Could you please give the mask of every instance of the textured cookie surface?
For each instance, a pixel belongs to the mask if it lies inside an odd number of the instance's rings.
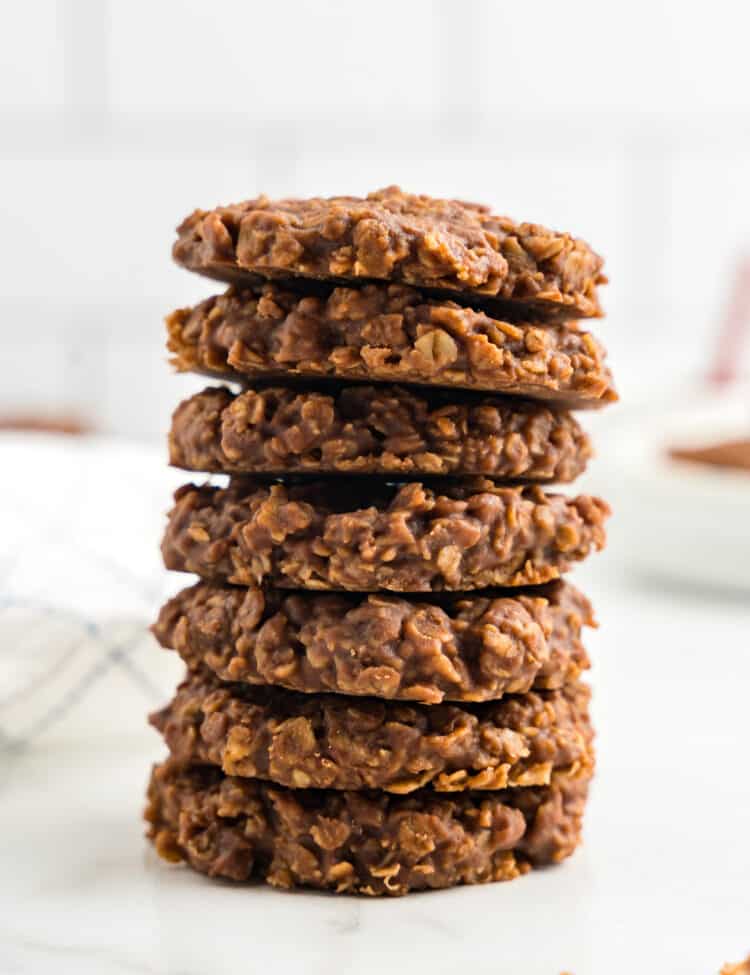
[[[410,475],[480,474],[508,481],[570,481],[583,472],[591,455],[590,441],[570,412],[555,412],[542,405],[456,394],[414,393],[398,387],[359,385],[315,390],[280,387],[249,389],[236,396],[224,388],[207,389],[183,402],[174,413],[169,440],[171,464],[194,471],[237,473],[280,473],[297,472]]]
[[[406,598],[384,593],[366,595],[293,592],[219,586],[201,582],[180,592],[165,604],[152,631],[162,646],[176,650],[193,670],[206,666],[224,680],[276,685],[307,693],[325,691],[433,704],[443,701],[487,701],[534,688],[554,689],[574,680],[590,665],[580,636],[583,625],[596,625],[589,601],[570,584],[557,582],[525,594],[482,594],[459,596]]]
[[[406,286],[370,284],[358,289],[337,286],[318,295],[304,295],[276,282],[229,292],[207,299],[194,307],[176,310],[167,318],[168,344],[173,365],[180,371],[196,370],[219,376],[284,377],[332,377],[466,388],[532,397],[574,407],[600,407],[617,399],[604,349],[592,334],[571,323],[537,325],[504,321],[446,300],[433,300]]]
[[[378,279],[459,293],[467,297],[523,302],[542,313],[588,316],[600,314],[595,288],[604,281],[601,258],[583,242],[565,233],[495,215],[482,205],[404,193],[395,186],[359,198],[353,197],[272,200],[262,197],[208,211],[197,210],[180,225],[172,255],[187,268],[227,281],[241,280],[243,272],[337,280]]]
[[[589,689],[577,682],[561,690],[506,697],[503,701],[469,707],[447,704],[426,706],[336,695],[306,695],[275,688],[223,683],[210,673],[189,674],[168,706],[152,715],[151,722],[163,734],[173,757],[182,764],[214,764],[230,775],[265,779],[294,788],[379,789],[404,795],[426,785],[440,792],[498,789],[550,784],[554,771],[577,776],[593,765],[592,732],[588,713]]]
[[[602,500],[584,495],[572,498],[546,493],[539,487],[500,487],[485,479],[471,479],[434,490],[416,481],[399,487],[363,480],[331,479],[298,486],[270,485],[239,477],[226,488],[185,486],[177,491],[162,545],[165,567],[244,585],[268,582],[284,588],[419,592],[542,584],[558,577],[573,564],[604,545],[604,522],[610,510]]]
[[[281,888],[303,886],[348,893],[401,895],[410,891],[513,879],[533,866],[555,863],[570,855],[579,843],[588,779],[562,777],[551,785],[484,793],[463,793],[445,797],[426,789],[401,797],[385,793],[326,790],[292,790],[251,779],[229,776],[209,767],[180,768],[168,762],[154,769],[149,786],[146,817],[157,852],[168,861],[187,861],[196,871],[240,882],[258,878]]]

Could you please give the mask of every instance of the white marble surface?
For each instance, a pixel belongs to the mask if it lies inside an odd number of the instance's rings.
[[[144,842],[140,814],[148,765],[162,753],[157,737],[144,727],[143,715],[174,678],[173,661],[143,637],[124,655],[124,626],[131,641],[159,587],[157,576],[128,603],[124,588],[118,598],[125,620],[114,621],[106,596],[116,580],[75,596],[77,612],[91,604],[113,665],[95,669],[65,713],[48,716],[23,745],[0,748],[0,973],[219,975],[226,973],[421,972],[526,975],[628,975],[643,971],[708,975],[750,951],[750,790],[748,784],[748,691],[750,687],[750,610],[746,599],[633,583],[619,577],[605,555],[591,562],[577,578],[594,600],[603,627],[589,639],[594,661],[595,713],[599,736],[599,771],[588,815],[585,846],[565,865],[506,884],[419,895],[389,902],[230,887],[160,863]],[[132,497],[119,530],[130,532],[134,559],[153,544],[154,521],[140,513],[167,500],[153,496],[166,485],[142,479],[134,457],[122,453],[131,475],[118,478]],[[19,674],[17,618],[11,632],[7,614],[0,614],[0,690],[6,690],[5,674]],[[0,696],[0,732],[12,738],[18,714]],[[2,596],[22,597],[20,575],[5,570]],[[81,668],[94,647],[78,649]],[[62,591],[58,585],[45,592],[49,600]]]

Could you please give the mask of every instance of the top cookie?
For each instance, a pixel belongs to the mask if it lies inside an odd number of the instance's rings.
[[[389,187],[362,198],[349,197],[273,200],[263,197],[207,211],[197,210],[179,226],[173,252],[175,260],[190,270],[233,283],[246,283],[255,275],[287,278],[297,276],[342,282],[362,279],[396,281],[461,296],[464,300],[490,307],[514,302],[541,318],[596,317],[601,314],[595,287],[607,281],[602,272],[602,260],[588,245],[570,235],[493,214],[484,205],[404,193],[397,187]]]

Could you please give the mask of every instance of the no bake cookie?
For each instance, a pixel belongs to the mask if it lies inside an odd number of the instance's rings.
[[[153,725],[162,733],[174,759],[183,764],[214,764],[229,775],[266,779],[291,788],[378,789],[404,795],[426,785],[440,792],[487,790],[550,784],[554,772],[578,775],[593,765],[592,732],[588,714],[589,689],[585,684],[573,683],[560,690],[505,697],[501,702],[462,707],[452,704],[426,706],[366,698],[351,699],[340,695],[306,695],[276,688],[222,683],[209,672],[189,674],[168,706],[150,716]]]
[[[468,299],[516,301],[534,309],[537,315],[595,316],[601,314],[596,292],[597,286],[607,281],[602,272],[602,259],[586,244],[566,233],[549,230],[535,223],[518,223],[506,217],[495,215],[484,205],[402,192],[398,187],[389,187],[362,198],[345,196],[325,198],[271,200],[265,196],[208,211],[196,210],[179,226],[173,252],[174,259],[188,269],[227,281],[241,280],[246,273],[340,281],[378,279],[457,293]]]
[[[604,523],[610,510],[603,500],[583,494],[572,498],[544,492],[539,486],[501,487],[485,479],[471,479],[433,489],[417,481],[400,486],[361,481],[331,479],[302,485],[265,484],[248,478],[233,480],[228,488],[185,486],[177,491],[162,545],[165,567],[244,585],[271,583],[283,588],[418,592],[542,584],[555,578],[605,543]]]
[[[171,363],[180,371],[199,371],[222,377],[325,377],[447,386],[526,396],[576,408],[603,406],[617,399],[604,348],[591,334],[572,323],[541,325],[501,320],[451,301],[430,299],[411,288],[398,285],[368,285],[359,289],[338,287],[318,295],[303,295],[286,285],[269,283],[208,298],[194,307],[179,309],[166,318]]]
[[[168,762],[154,768],[149,785],[146,815],[150,836],[160,856],[172,862],[187,861],[193,868],[208,875],[241,882],[258,879],[283,889],[302,886],[348,893],[401,895],[410,891],[513,879],[534,867],[558,862],[570,855],[579,843],[588,777],[555,779],[551,785],[486,793],[463,793],[445,797],[425,789],[403,797],[385,793],[326,790],[292,790],[251,779],[229,776],[210,766],[184,767]]]
[[[169,439],[170,462],[175,466],[194,471],[234,473],[326,473],[412,475],[480,474],[508,481],[570,481],[583,472],[592,453],[589,439],[569,412],[551,412],[545,405],[433,392],[415,393],[399,387],[357,385],[319,390],[277,387],[249,389],[236,396],[225,388],[207,389],[183,402],[174,412]]]
[[[385,593],[364,595],[298,592],[219,586],[203,582],[184,589],[164,605],[152,630],[162,646],[176,650],[191,669],[207,666],[223,680],[275,685],[307,693],[326,691],[434,704],[443,701],[487,701],[536,688],[554,689],[575,680],[590,664],[580,636],[583,626],[595,626],[591,605],[582,593],[569,583],[557,582],[527,593],[426,596],[407,598]]]

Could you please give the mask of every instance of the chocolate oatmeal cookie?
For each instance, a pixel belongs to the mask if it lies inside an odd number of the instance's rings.
[[[604,501],[583,494],[574,498],[545,493],[540,487],[499,487],[489,480],[474,479],[433,489],[417,481],[400,486],[374,483],[370,480],[334,479],[296,486],[263,483],[242,478],[232,480],[228,488],[185,486],[177,491],[161,548],[166,567],[247,586],[269,582],[283,588],[419,592],[541,584],[558,577],[574,563],[605,544],[604,523],[609,511]]]
[[[450,595],[407,598],[382,593],[365,595],[277,591],[199,583],[181,591],[164,605],[152,630],[161,646],[176,650],[192,670],[207,666],[223,680],[276,685],[307,693],[324,691],[435,704],[442,701],[486,701],[536,688],[554,689],[575,680],[590,664],[580,637],[583,626],[596,626],[592,609],[584,595],[568,583],[556,582],[525,593],[481,593],[470,597]]]
[[[430,299],[411,288],[395,285],[370,284],[358,289],[337,287],[320,295],[303,295],[275,282],[211,297],[194,307],[176,310],[167,318],[168,344],[172,363],[179,371],[198,371],[221,377],[334,377],[352,380],[385,381],[473,389],[540,399],[575,408],[601,407],[618,399],[602,345],[575,323],[541,325],[503,321],[447,300]]]
[[[589,688],[576,682],[560,690],[505,697],[503,701],[465,707],[448,704],[427,706],[335,695],[306,695],[276,688],[222,683],[208,671],[188,675],[170,704],[151,716],[151,722],[163,735],[174,759],[182,764],[214,764],[230,775],[265,779],[291,788],[378,789],[404,795],[427,785],[440,792],[489,790],[550,784],[553,773],[577,776],[593,767],[592,730],[588,714]]]
[[[535,866],[559,862],[571,854],[579,842],[589,779],[561,777],[548,786],[443,796],[427,788],[403,797],[385,793],[326,790],[292,790],[251,779],[228,776],[211,766],[186,767],[167,762],[153,769],[148,791],[147,831],[160,856],[172,862],[187,861],[193,868],[208,875],[238,881],[258,879],[282,888],[304,886],[346,893],[401,895],[410,891],[513,879]]]
[[[484,205],[403,193],[398,187],[389,187],[362,198],[350,197],[272,200],[264,197],[207,211],[197,210],[180,225],[173,251],[174,260],[191,270],[226,281],[242,281],[248,274],[343,281],[360,280],[386,280],[458,294],[468,300],[516,302],[540,316],[584,317],[601,315],[596,289],[604,281],[601,258],[585,243],[565,233],[495,215]]]
[[[409,475],[481,474],[508,481],[571,481],[583,471],[592,452],[589,439],[569,412],[554,412],[542,405],[435,392],[414,393],[400,387],[356,385],[342,388],[328,387],[321,390],[280,387],[249,389],[236,396],[225,388],[207,389],[183,402],[174,413],[169,440],[170,462],[175,466],[194,471],[234,473],[275,473],[298,472]]]

